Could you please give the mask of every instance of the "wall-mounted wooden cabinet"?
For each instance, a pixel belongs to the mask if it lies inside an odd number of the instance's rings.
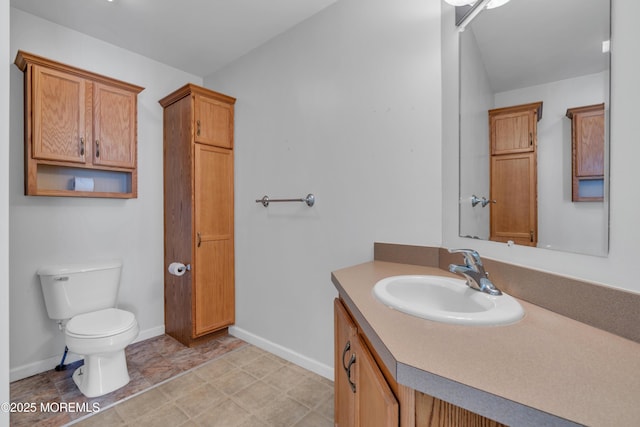
[[[144,88],[83,70],[24,52],[19,50],[15,63],[25,74],[25,195],[92,197],[137,198],[137,96]],[[73,180],[78,177],[91,180],[95,185],[93,191],[74,191]]]
[[[572,201],[602,201],[604,196],[604,167],[605,143],[604,103],[567,109],[566,115],[572,122]]]
[[[234,215],[233,124],[234,98],[189,83],[159,101],[164,109],[164,185],[165,267],[174,262],[191,263],[191,270],[182,276],[171,275],[165,268],[165,331],[188,347],[211,338],[213,332],[223,330],[235,321],[234,268]]]

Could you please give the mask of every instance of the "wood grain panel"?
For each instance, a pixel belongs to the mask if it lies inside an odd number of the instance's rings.
[[[191,339],[192,297],[192,285],[193,271],[179,277],[169,274],[167,268],[171,262],[193,263],[192,253],[193,245],[192,239],[193,215],[192,207],[193,179],[190,124],[191,120],[190,98],[186,97],[172,104],[164,109],[164,146],[163,150],[164,164],[164,237],[165,321],[165,332],[181,342],[189,343]]]
[[[80,163],[85,163],[85,157],[82,145],[86,140],[85,129],[85,79],[75,76],[33,65],[33,131],[32,154],[34,158]]]
[[[537,242],[537,202],[535,160],[535,153],[524,153],[511,155],[491,156],[491,199],[496,201],[490,205],[491,213],[490,240],[504,242],[511,240],[519,244],[535,246]]]
[[[201,144],[194,144],[195,160],[195,199],[194,197],[196,255],[195,288],[194,336],[198,336],[216,329],[233,324],[235,316],[234,279],[234,258],[233,219],[234,215],[233,194],[233,151]]]
[[[348,363],[352,355],[355,354],[355,340],[357,336],[357,329],[351,317],[345,307],[338,299],[334,299],[334,377],[334,421],[336,427],[351,427],[355,426],[355,415],[356,411],[355,400],[355,394],[348,382],[355,380],[355,371],[350,379],[344,368]]]
[[[357,358],[356,363],[356,372],[357,395],[356,405],[357,409],[356,414],[356,425],[364,427],[395,427],[399,426],[399,404],[363,340],[358,336],[357,341],[356,354]]]
[[[233,147],[233,107],[228,103],[219,101],[211,97],[198,94],[194,96],[195,117],[195,142],[231,149]]]
[[[98,83],[94,83],[94,137],[92,142],[93,152],[93,164],[127,168],[136,168],[136,125],[137,121],[136,112],[136,96],[130,92]]]
[[[416,426],[425,427],[507,427],[502,424],[441,400],[431,396],[416,391]]]

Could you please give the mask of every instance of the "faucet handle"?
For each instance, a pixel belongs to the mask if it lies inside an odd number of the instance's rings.
[[[471,267],[472,266],[483,267],[483,264],[481,260],[480,256],[478,252],[472,249],[448,249],[448,253],[461,253],[465,260],[466,265]]]

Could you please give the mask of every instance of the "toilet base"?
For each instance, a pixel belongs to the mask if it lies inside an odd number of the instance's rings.
[[[124,349],[115,352],[91,355],[85,356],[85,360],[84,365],[76,369],[73,374],[73,380],[83,395],[90,398],[104,395],[114,391],[126,385],[130,380],[128,372]]]

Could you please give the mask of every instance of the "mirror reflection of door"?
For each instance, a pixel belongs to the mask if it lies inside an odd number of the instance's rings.
[[[490,240],[501,242],[511,241],[522,245],[537,246],[537,122],[542,118],[542,102],[520,105],[489,110],[490,151],[491,155],[490,172]]]

